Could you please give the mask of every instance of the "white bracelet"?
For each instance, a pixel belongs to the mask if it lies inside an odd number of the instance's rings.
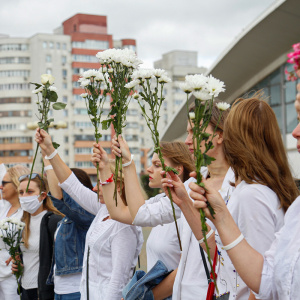
[[[132,153],[131,156],[131,160],[128,162],[124,164],[122,164],[122,167],[126,167],[130,165],[132,163],[134,155]]]
[[[207,239],[214,233],[214,231],[212,228],[206,236],[206,240]],[[198,240],[199,244],[203,243],[204,241],[204,236],[202,239]]]
[[[231,249],[240,243],[244,238],[244,237],[242,233],[238,238],[228,245],[227,246],[223,246],[222,249],[227,251]]]
[[[55,149],[53,153],[51,155],[47,156],[45,156],[45,159],[49,160],[54,158],[55,155],[58,154],[57,150]]]
[[[47,165],[49,166],[44,167],[44,171],[50,170],[54,170],[53,169],[52,165]]]

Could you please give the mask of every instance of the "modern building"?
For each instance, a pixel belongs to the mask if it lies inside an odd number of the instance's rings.
[[[66,109],[59,111],[50,111],[50,115],[54,117],[55,122],[62,121],[67,123],[67,129],[49,129],[49,133],[53,136],[54,140],[60,144],[59,152],[67,164],[71,167],[78,167],[83,169],[93,176],[96,172],[90,161],[94,136],[94,130],[87,114],[85,103],[80,94],[84,92],[80,87],[77,81],[81,72],[90,69],[97,69],[101,66],[95,56],[97,52],[111,48],[128,48],[136,50],[136,43],[134,39],[113,40],[113,36],[107,33],[107,20],[106,16],[78,14],[63,22],[61,27],[54,30],[54,34],[37,34],[29,38],[12,38],[4,35],[0,35],[0,128],[1,132],[0,141],[0,156],[3,162],[9,166],[19,163],[31,166],[35,144],[33,136],[34,132],[29,130],[27,125],[37,120],[36,95],[31,92],[35,87],[29,82],[40,82],[40,75],[45,73],[52,74],[56,79],[54,84],[58,90],[59,101],[67,103]],[[125,132],[125,137],[133,153],[138,172],[146,166],[144,160],[140,158],[146,154],[144,149],[141,153],[141,148],[145,147],[143,140],[143,121],[140,117],[137,102],[132,102],[129,107]],[[109,129],[102,132],[103,147],[110,153],[110,142],[113,130]],[[109,98],[104,108],[103,118],[107,116],[110,107]]]
[[[282,133],[282,137],[287,150],[291,166],[295,177],[300,178],[300,157],[296,147],[296,142],[290,134],[297,123],[297,117],[294,107],[294,103],[296,92],[296,85],[300,80],[293,82],[287,81],[284,72],[285,68],[291,68],[286,62],[288,53],[292,51],[292,45],[296,43],[300,42],[300,2],[297,0],[280,0],[275,2],[272,6],[259,17],[234,40],[221,55],[207,72],[217,78],[225,82],[226,86],[226,92],[220,95],[221,100],[231,103],[237,98],[246,94],[250,95],[254,91],[263,89],[266,96],[269,96],[268,101],[275,113]],[[184,139],[187,120],[185,106],[182,105],[169,124],[162,136],[163,140]]]

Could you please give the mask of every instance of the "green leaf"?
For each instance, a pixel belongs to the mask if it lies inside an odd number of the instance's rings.
[[[104,120],[100,123],[102,123],[102,128],[103,130],[107,130],[109,127],[112,121],[112,119],[108,119],[110,120]]]
[[[210,165],[213,160],[214,162],[215,158],[211,157],[206,154],[203,154],[203,162],[204,166]]]
[[[55,110],[61,110],[65,108],[66,106],[66,104],[61,102],[57,102],[53,104],[52,108]]]
[[[58,96],[56,92],[54,91],[48,91],[48,98],[50,102],[56,102],[58,98]]]
[[[41,87],[41,84],[34,83],[30,82],[30,84],[34,84],[36,87],[37,88]]]
[[[176,171],[176,169],[169,166],[165,166],[165,171],[167,172],[172,171],[173,173],[178,175],[179,173],[177,169]]]
[[[58,149],[60,145],[61,144],[55,143],[57,142],[52,142],[53,147],[56,149]]]

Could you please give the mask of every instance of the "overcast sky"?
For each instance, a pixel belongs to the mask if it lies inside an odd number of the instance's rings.
[[[271,5],[276,1],[272,0],[180,0],[55,0],[47,1],[43,0],[0,0],[0,34],[7,34],[12,37],[29,37],[37,33],[52,33],[54,29],[60,26],[63,21],[78,13],[106,15],[108,23],[108,33],[113,35],[113,39],[131,38],[136,39],[138,56],[149,66],[156,60],[160,59],[162,54],[174,50],[190,50],[198,52],[198,66],[210,67],[215,60],[242,31]]]

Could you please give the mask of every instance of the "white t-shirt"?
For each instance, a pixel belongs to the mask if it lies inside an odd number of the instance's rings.
[[[10,254],[9,253],[6,249],[5,247],[5,243],[3,241],[1,237],[0,240],[0,281],[2,281],[12,276],[11,266],[11,262],[7,267],[5,261],[10,258]],[[11,207],[11,205],[8,201],[4,200],[0,200],[1,205],[0,214],[0,221],[7,217],[7,214]],[[19,220],[22,218],[23,212],[22,208],[20,207],[15,213],[8,217],[10,218],[14,218]],[[0,232],[2,234],[1,229]]]
[[[25,289],[30,289],[37,288],[38,286],[39,259],[40,229],[42,217],[48,212],[45,210],[35,216],[31,216],[30,223],[29,228],[30,226],[30,235],[28,240],[29,246],[27,249],[22,243],[21,248],[23,257],[23,261],[24,269],[22,279],[22,287]]]
[[[285,215],[285,223],[281,230],[276,234],[276,238],[271,247],[265,254],[259,293],[257,296],[258,299],[271,300],[290,300],[299,299],[300,266],[300,220],[299,216],[300,208],[300,197],[298,197],[288,209]]]
[[[109,219],[105,220],[109,215],[106,206],[98,201],[97,194],[82,185],[73,173],[72,173],[67,180],[60,185],[76,202],[88,211],[96,215],[86,235],[86,242],[83,263],[82,278],[80,288],[81,296],[81,300],[86,300],[86,292],[87,280],[86,276],[88,249],[90,249],[89,260],[89,289],[90,299],[95,299],[104,300],[108,299],[113,300],[120,300],[122,296],[122,289],[129,281],[133,273],[143,242],[142,232],[140,227],[125,224]]]
[[[251,246],[263,255],[270,247],[275,238],[275,234],[279,231],[283,224],[284,218],[284,211],[280,208],[280,203],[276,194],[269,187],[259,184],[248,184],[243,181],[236,187],[227,206],[234,220],[247,241]],[[248,300],[250,294],[250,290],[238,275],[226,251],[222,249],[222,241],[216,231],[216,242],[218,246],[219,254],[219,263],[216,269],[218,274],[217,283],[220,295],[230,291],[230,299]]]

